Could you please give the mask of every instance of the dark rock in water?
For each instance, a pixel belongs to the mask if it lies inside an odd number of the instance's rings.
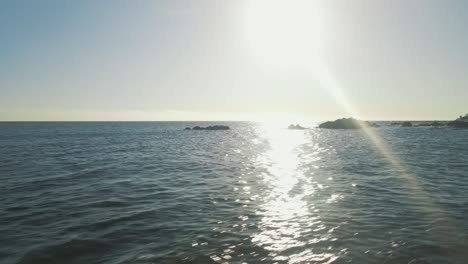
[[[381,126],[376,123],[371,123],[370,126],[373,127],[379,127]]]
[[[456,120],[454,121],[448,122],[447,125],[450,126],[457,128],[468,128],[468,122],[464,121],[460,121]]]
[[[422,124],[418,124],[415,126],[420,127],[428,127],[432,125],[429,123],[420,123]]]
[[[228,130],[231,128],[228,126],[220,125],[217,125],[213,126],[209,126],[204,129],[208,130]]]
[[[422,123],[415,126],[422,127],[436,127],[445,126],[448,124],[446,123],[437,122],[434,122],[430,123]]]
[[[406,121],[401,123],[401,127],[412,127],[413,126],[411,122]]]
[[[396,122],[392,122],[391,125],[392,126],[410,127],[412,126],[412,123],[408,121],[401,122],[395,121]]]
[[[204,127],[196,126],[191,129],[188,127],[184,129],[186,130],[229,130],[230,128],[229,126],[219,125],[213,125],[215,126],[210,126]]]
[[[468,128],[468,114],[464,115],[466,116],[461,116],[455,120],[447,123],[447,125],[458,128]]]
[[[319,128],[332,129],[357,129],[366,127],[370,127],[371,125],[369,122],[365,121],[358,120],[353,118],[341,118],[343,119],[338,119],[334,121],[330,121],[323,123],[319,125]]]
[[[288,129],[299,130],[308,129],[305,127],[303,127],[298,124],[294,125],[295,124],[292,124],[288,126]]]
[[[446,123],[437,122],[433,122],[429,124],[434,127],[445,126],[448,124]]]

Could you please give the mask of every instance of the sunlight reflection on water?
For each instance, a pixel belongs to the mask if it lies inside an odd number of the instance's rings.
[[[284,129],[276,129],[264,127],[260,129],[262,136],[269,142],[269,149],[258,157],[257,163],[267,171],[263,175],[263,181],[269,191],[263,194],[263,203],[257,213],[261,218],[259,225],[260,232],[253,235],[252,241],[258,245],[269,251],[275,261],[286,261],[290,263],[312,262],[331,263],[339,257],[329,253],[316,254],[313,249],[303,247],[325,240],[332,239],[330,231],[321,235],[317,234],[314,239],[308,240],[304,237],[327,228],[322,221],[319,212],[306,196],[312,195],[319,186],[314,186],[310,172],[305,171],[303,163],[320,159],[313,155],[301,156],[302,152],[301,146],[311,143],[310,131],[299,131]],[[293,249],[304,248],[299,254],[287,254],[287,250]]]

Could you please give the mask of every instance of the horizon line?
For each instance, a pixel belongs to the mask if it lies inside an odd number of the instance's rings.
[[[17,122],[17,123],[26,122],[31,122],[31,123],[35,122],[39,123],[40,122],[100,122],[260,122],[258,123],[265,122],[272,122],[268,120],[263,121],[261,120],[0,120],[0,123]],[[422,122],[433,121],[454,121],[450,119],[388,119],[376,120],[378,119],[371,120],[367,120],[356,118],[356,119],[364,121],[379,122],[404,121]],[[321,122],[334,121],[330,119],[331,120],[308,120],[310,121],[303,120],[303,122]],[[277,122],[281,122],[285,120],[280,120]],[[333,119],[336,120],[344,117]]]

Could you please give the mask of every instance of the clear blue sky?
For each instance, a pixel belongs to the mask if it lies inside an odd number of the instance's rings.
[[[2,0],[0,4],[0,120],[237,120],[299,117],[312,120],[320,120],[352,115],[371,120],[408,119],[453,119],[468,110],[468,1],[415,0],[411,1],[342,1],[260,1],[191,1],[49,0]]]

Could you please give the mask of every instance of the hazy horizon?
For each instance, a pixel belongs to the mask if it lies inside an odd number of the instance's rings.
[[[250,121],[275,120],[295,122],[299,120],[321,121],[351,116],[365,120],[452,120],[467,113],[468,85],[468,33],[466,28],[468,1],[352,1],[247,1],[89,1],[67,2],[46,0],[42,1],[3,1],[0,5],[0,58],[0,121]]]

